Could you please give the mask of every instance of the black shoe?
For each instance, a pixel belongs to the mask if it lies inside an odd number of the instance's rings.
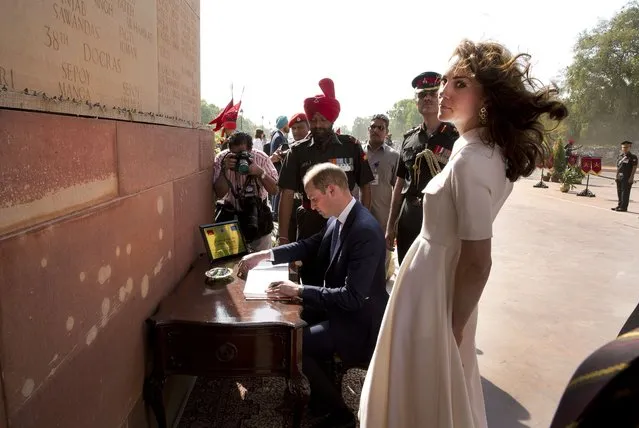
[[[342,409],[330,413],[322,420],[313,426],[313,428],[356,428],[356,419],[354,415],[350,410],[346,409]]]
[[[617,208],[616,211],[619,212],[627,212],[627,209],[623,208]]]
[[[611,210],[616,211],[619,209],[619,206],[611,208]]]

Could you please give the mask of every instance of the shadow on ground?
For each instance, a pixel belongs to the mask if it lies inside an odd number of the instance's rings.
[[[530,426],[525,422],[530,420],[530,414],[526,408],[513,397],[509,394],[488,380],[482,377],[482,386],[484,394],[488,424],[489,428],[527,428]]]

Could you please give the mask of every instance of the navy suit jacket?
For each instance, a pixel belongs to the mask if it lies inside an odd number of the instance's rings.
[[[324,284],[304,285],[302,296],[304,308],[326,311],[330,331],[338,354],[344,361],[368,361],[372,356],[388,299],[388,294],[385,287],[385,265],[386,249],[384,235],[379,223],[365,207],[356,201],[342,228],[339,241],[332,261],[330,257],[331,238],[336,222],[335,218],[330,218],[323,230],[307,239],[273,248],[274,263],[284,263],[293,261],[314,259],[326,267]]]

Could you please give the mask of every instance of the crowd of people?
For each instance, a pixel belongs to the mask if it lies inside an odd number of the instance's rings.
[[[302,112],[276,118],[277,130],[266,143],[260,130],[253,136],[237,131],[229,136],[226,149],[215,158],[214,189],[220,202],[218,216],[237,214],[252,252],[238,263],[243,274],[265,259],[277,263],[299,262],[300,283],[286,281],[273,284],[269,291],[270,296],[301,299],[306,323],[303,340],[303,369],[311,384],[310,411],[318,417],[316,427],[355,427],[356,419],[331,381],[328,363],[336,355],[344,361],[359,363],[368,368],[361,395],[358,418],[361,427],[372,428],[404,427],[477,428],[488,426],[475,349],[478,304],[492,268],[491,243],[494,221],[519,178],[531,175],[545,154],[543,116],[559,122],[569,114],[553,87],[539,87],[529,75],[528,55],[514,55],[499,43],[464,41],[454,49],[447,70],[422,72],[412,80],[416,103],[424,123],[406,132],[399,151],[388,145],[389,119],[383,113],[371,117],[368,140],[361,143],[351,136],[338,134],[333,128],[341,110],[332,79],[320,80],[321,94],[304,99]],[[386,291],[389,262],[396,251],[400,268],[390,294]],[[272,246],[273,218],[279,223],[277,245]],[[292,129],[294,143],[289,144],[287,136]]]

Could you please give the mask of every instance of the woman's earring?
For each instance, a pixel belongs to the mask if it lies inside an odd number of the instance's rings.
[[[487,123],[487,110],[485,107],[481,107],[479,113],[480,124],[482,125],[486,125]]]

